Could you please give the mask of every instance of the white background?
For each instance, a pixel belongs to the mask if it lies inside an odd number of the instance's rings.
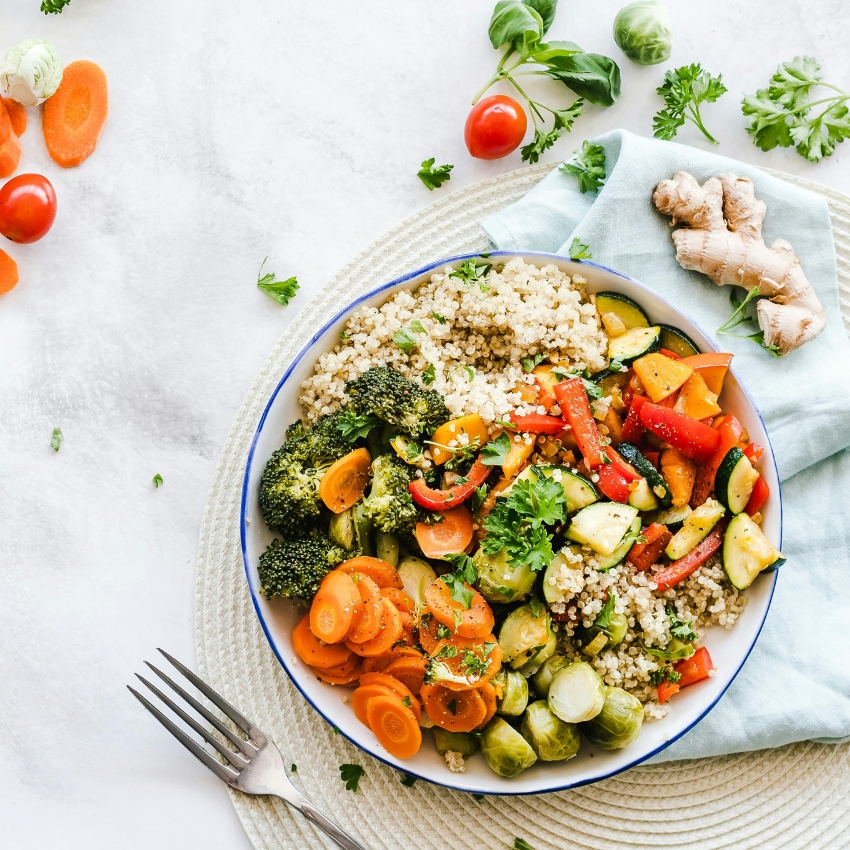
[[[415,177],[420,162],[430,156],[455,165],[448,191],[520,166],[519,154],[489,164],[470,159],[461,132],[472,94],[493,72],[498,57],[486,38],[492,0],[74,0],[61,16],[45,18],[37,0],[5,0],[0,11],[0,51],[29,36],[52,41],[66,61],[89,58],[103,66],[110,83],[110,116],[98,150],[82,167],[64,171],[48,160],[37,110],[31,110],[20,170],[45,173],[56,187],[60,211],[49,237],[32,246],[3,245],[21,267],[19,287],[0,299],[0,808],[5,846],[18,848],[240,848],[249,846],[221,785],[163,732],[123,688],[158,644],[193,662],[193,576],[199,520],[216,458],[241,399],[274,342],[314,291],[361,247],[434,198]],[[618,126],[649,135],[664,69],[696,60],[722,76],[731,91],[702,114],[725,154],[796,173],[850,193],[850,142],[828,160],[812,166],[792,151],[759,152],[744,131],[740,95],[765,85],[778,62],[804,52],[822,60],[828,80],[850,89],[850,14],[839,0],[670,0],[676,42],[671,62],[647,69],[629,64],[613,43],[611,28],[618,1],[564,2],[549,37],[569,39],[621,62],[624,94],[612,109],[592,108],[547,157],[565,159],[585,138]],[[265,255],[279,276],[297,275],[303,290],[285,309],[255,289],[256,271]],[[678,140],[710,148],[690,124]],[[58,455],[48,447],[54,425],[66,434]],[[560,87],[547,80],[538,91],[557,103]],[[150,482],[156,472],[165,480],[157,491]]]

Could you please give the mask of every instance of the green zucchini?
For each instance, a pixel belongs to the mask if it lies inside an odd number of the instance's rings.
[[[572,541],[588,545],[601,555],[611,556],[620,545],[638,514],[638,510],[634,507],[613,502],[597,502],[582,509],[574,516],[565,536]]]
[[[692,511],[684,521],[682,527],[673,537],[666,548],[665,553],[671,560],[678,560],[686,555],[704,539],[725,514],[725,507],[710,497],[705,503]]]
[[[658,471],[644,456],[636,446],[628,442],[623,442],[617,447],[617,451],[622,455],[624,459],[634,467],[639,474],[645,478],[651,491],[658,499],[661,508],[669,508],[672,504],[672,496],[666,483]],[[642,510],[651,510],[651,508],[642,508]]]
[[[567,503],[567,512],[577,511],[599,500],[599,492],[589,479],[565,466],[549,466],[538,465],[527,467],[517,476],[517,480],[529,479],[534,469],[547,477],[551,477],[562,485]]]
[[[715,492],[718,500],[734,514],[739,514],[744,511],[760,474],[754,469],[749,459],[738,447],[734,445],[727,453],[720,465],[715,477]]]
[[[627,364],[642,356],[660,349],[660,336],[661,330],[658,326],[634,328],[619,336],[609,338],[608,353],[609,360],[615,359]]]
[[[607,313],[612,313],[620,319],[627,330],[639,327],[648,327],[650,323],[646,314],[640,306],[633,300],[617,292],[598,292],[595,297],[597,310],[600,316]]]
[[[670,325],[660,324],[661,331],[660,338],[660,347],[669,350],[683,358],[695,355],[701,353],[696,344],[682,331]]]
[[[632,490],[628,499],[628,504],[643,512],[656,510],[659,506],[659,502],[645,478],[640,478],[637,483],[636,489]]]
[[[597,558],[598,564],[597,571],[607,571],[618,565],[625,559],[641,532],[641,520],[637,516],[629,528],[621,543],[614,552],[610,555]]]
[[[766,537],[757,523],[745,513],[740,513],[731,520],[724,535],[723,554],[724,566],[731,583],[740,590],[748,588],[760,572],[776,569],[784,564],[786,560],[782,554]]]
[[[669,526],[680,524],[691,514],[691,508],[687,505],[677,507],[672,507],[658,511],[649,517],[647,517],[647,521],[655,522],[661,524]]]

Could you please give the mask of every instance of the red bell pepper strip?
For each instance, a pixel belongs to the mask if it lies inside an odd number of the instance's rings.
[[[640,439],[644,431],[644,427],[640,420],[640,410],[643,404],[648,400],[646,396],[638,395],[633,395],[631,402],[623,427],[621,435],[621,441],[626,442],[637,443]]]
[[[446,489],[436,489],[429,487],[424,479],[416,479],[409,484],[409,490],[414,501],[420,506],[429,510],[442,511],[455,507],[471,497],[477,487],[484,483],[491,471],[492,467],[484,465],[478,457],[467,474],[467,483],[452,486]]]
[[[641,532],[645,542],[639,542],[634,544],[627,557],[627,561],[636,571],[645,572],[658,561],[672,537],[672,533],[665,525],[655,522]]]
[[[727,521],[723,518],[703,541],[682,558],[672,563],[650,578],[655,583],[659,593],[663,593],[675,586],[693,573],[721,548],[723,536]]]
[[[564,418],[570,426],[578,447],[588,467],[594,471],[602,465],[602,452],[599,432],[592,414],[586,391],[580,378],[573,378],[557,384],[553,389]]]
[[[612,463],[609,464],[603,464],[597,471],[598,478],[597,485],[604,495],[612,501],[626,504],[631,494],[629,486],[629,482]]]
[[[662,348],[658,351],[663,355],[674,360],[682,360],[681,356],[670,350]]]
[[[673,667],[674,671],[680,674],[678,685],[682,688],[703,680],[710,677],[710,673],[715,669],[708,650],[704,647],[700,647],[688,658],[678,662]]]
[[[640,413],[641,423],[654,434],[690,458],[704,462],[713,456],[717,450],[721,440],[719,432],[697,420],[656,404],[647,401],[641,406]]]
[[[712,491],[717,470],[730,449],[738,444],[743,437],[744,433],[743,427],[734,415],[729,414],[718,418],[712,426],[720,435],[720,442],[717,450],[711,459],[698,467],[694,486],[689,504],[693,509],[704,503]]]
[[[522,415],[512,412],[509,419],[516,425],[519,432],[553,435],[557,434],[564,428],[564,421],[559,417],[543,414],[533,413]]]
[[[645,458],[657,469],[659,468],[659,463],[660,453],[656,451],[644,451],[643,453]]]
[[[758,513],[761,508],[764,504],[769,496],[770,492],[769,488],[763,476],[759,476],[755,484],[749,500],[744,511],[751,517]]]
[[[605,446],[605,452],[615,470],[629,483],[640,480],[641,476],[634,467],[630,464],[615,450],[610,446]]]
[[[673,683],[666,681],[664,681],[659,684],[657,689],[658,695],[658,701],[663,704],[667,699],[679,691],[681,686],[677,683]]]
[[[748,457],[752,464],[757,463],[761,458],[764,452],[764,448],[758,444],[750,443],[743,451],[744,455]]]

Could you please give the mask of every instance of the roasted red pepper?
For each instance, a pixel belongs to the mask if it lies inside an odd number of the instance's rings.
[[[588,467],[594,470],[602,465],[602,455],[600,437],[581,378],[573,378],[557,384],[554,388],[554,393],[562,412],[564,418],[570,426],[578,447]]]
[[[706,461],[714,455],[718,448],[721,438],[718,431],[693,418],[650,402],[644,402],[640,409],[641,423],[650,431],[686,456],[699,461]]]
[[[597,485],[604,495],[612,501],[627,504],[631,491],[629,487],[629,482],[612,463],[601,465],[597,471],[598,478]]]
[[[753,464],[757,463],[763,455],[764,451],[763,447],[754,443],[750,443],[743,451],[743,452]]]
[[[663,704],[666,700],[680,690],[680,684],[664,681],[659,684],[657,689],[658,695],[658,701]]]
[[[627,557],[627,562],[631,564],[635,570],[645,572],[656,563],[663,553],[673,536],[667,526],[656,522],[649,526],[641,532],[645,542],[639,542],[634,544]]]
[[[682,688],[710,677],[711,672],[715,669],[708,650],[704,647],[700,647],[688,658],[678,662],[673,667],[674,671],[680,675],[678,682],[679,687]]]
[[[741,441],[745,432],[741,424],[734,415],[729,414],[718,418],[711,427],[720,434],[720,443],[715,453],[709,460],[698,467],[694,486],[689,504],[692,508],[696,508],[706,501],[713,489],[716,472],[729,450]]]
[[[643,453],[645,458],[657,469],[659,469],[659,463],[660,453],[656,451],[644,451]]]
[[[682,558],[674,562],[651,577],[651,581],[656,583],[658,592],[663,593],[675,586],[693,573],[713,555],[721,546],[723,542],[723,536],[727,521],[723,518],[714,528],[703,541]]]
[[[534,413],[522,415],[511,412],[510,419],[517,427],[517,431],[535,434],[555,435],[562,431],[565,422],[559,417],[543,414]]]
[[[455,507],[471,497],[476,488],[485,482],[493,467],[484,465],[478,457],[469,470],[466,483],[453,486],[446,489],[438,489],[430,488],[424,479],[416,479],[409,484],[409,490],[414,501],[420,506],[429,510],[442,511]]]
[[[766,501],[770,493],[769,487],[766,482],[763,476],[759,476],[755,484],[749,500],[744,511],[751,517],[758,513]]]
[[[681,356],[670,350],[662,348],[658,351],[663,355],[674,360],[682,360]]]
[[[621,441],[626,442],[637,443],[640,439],[644,431],[644,427],[640,419],[640,410],[643,404],[648,400],[646,396],[638,395],[633,395],[628,413],[624,423],[621,435]]]
[[[612,465],[623,478],[628,482],[638,481],[642,477],[633,466],[626,461],[619,453],[610,446],[605,446],[605,452]]]

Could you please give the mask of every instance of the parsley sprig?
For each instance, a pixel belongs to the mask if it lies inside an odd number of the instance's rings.
[[[504,432],[495,439],[484,445],[480,455],[480,459],[483,465],[490,466],[501,466],[505,463],[507,456],[511,449],[511,438]]]
[[[289,301],[294,298],[299,287],[297,280],[294,276],[283,281],[276,280],[274,271],[263,275],[262,271],[267,260],[267,256],[262,263],[258,274],[257,287],[284,306],[288,305]]]
[[[40,10],[45,14],[60,14],[63,10],[70,2],[70,0],[42,0],[40,7]]]
[[[450,173],[453,168],[452,164],[446,164],[435,167],[435,158],[431,157],[430,159],[423,161],[417,175],[425,186],[431,191],[442,186],[444,182],[450,181]]]
[[[458,265],[457,269],[450,272],[448,276],[460,279],[468,284],[478,283],[483,289],[490,290],[482,282],[482,278],[485,277],[492,267],[492,263],[487,262],[485,257],[484,262],[479,262],[479,258],[469,258]]]
[[[358,791],[358,783],[365,773],[364,768],[359,765],[353,764],[343,764],[339,766],[341,779],[345,784],[345,789],[354,792]]]
[[[474,592],[466,586],[473,585],[478,578],[478,571],[471,557],[464,553],[446,555],[444,559],[454,566],[455,570],[440,577],[442,581],[446,583],[451,590],[451,598],[468,610],[471,606]]]
[[[653,131],[656,138],[671,140],[688,119],[695,124],[710,142],[718,143],[704,125],[700,112],[700,104],[716,101],[728,90],[722,82],[722,75],[714,77],[697,63],[667,71],[664,82],[656,91],[664,98],[666,108],[658,112],[653,118]]]
[[[670,621],[670,628],[671,636],[679,639],[685,642],[692,642],[697,640],[697,633],[693,630],[691,622],[680,619],[677,614],[674,608],[669,607],[665,610]]]
[[[665,668],[649,672],[649,678],[650,684],[657,686],[661,684],[665,681],[676,684],[680,679],[682,675],[669,667],[663,667]]]
[[[747,306],[761,294],[757,284],[748,293],[744,299],[740,299],[734,287],[730,290],[730,302],[735,309],[729,319],[717,329],[717,333],[752,340],[775,357],[779,357],[778,348],[774,345],[767,345],[764,341],[764,332],[760,330],[749,334],[743,334],[733,333],[733,329],[743,324],[757,324],[757,320],[753,317],[748,316],[746,312]]]
[[[589,192],[595,193],[600,190],[606,178],[605,161],[605,153],[602,146],[592,144],[585,139],[580,149],[574,151],[573,159],[564,163],[559,167],[562,172],[577,176],[579,183],[579,189],[582,194]]]
[[[370,414],[358,414],[352,410],[346,410],[339,415],[337,422],[336,427],[347,441],[354,442],[359,439],[367,437],[371,430],[379,424],[378,418]]]
[[[572,260],[591,259],[593,255],[588,244],[582,242],[579,237],[575,237],[572,241],[569,248],[569,255]]]

